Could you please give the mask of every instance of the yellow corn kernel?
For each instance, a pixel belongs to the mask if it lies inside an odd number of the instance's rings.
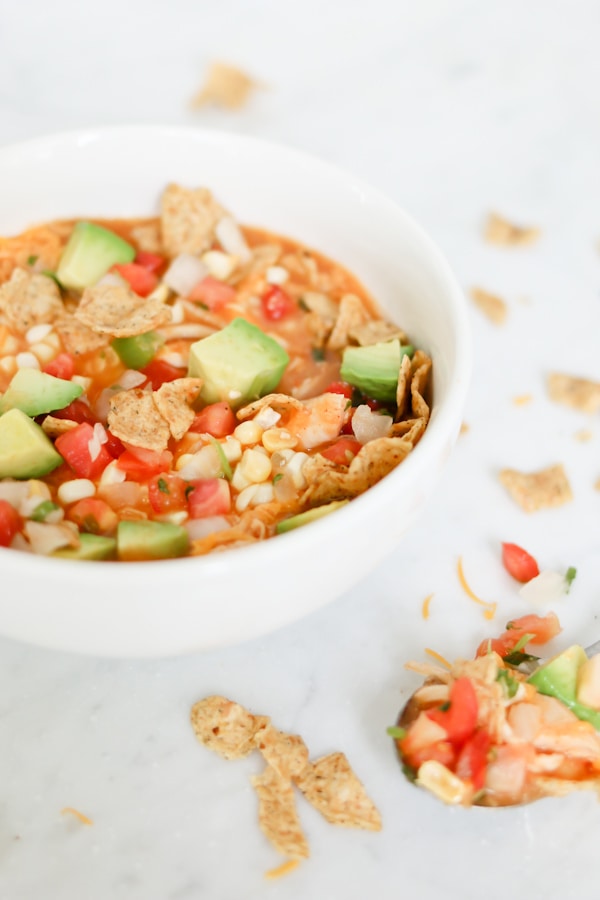
[[[221,441],[221,447],[226,458],[231,463],[237,463],[241,458],[242,454],[242,450],[240,441],[230,435]]]
[[[246,449],[243,454],[237,468],[246,479],[251,483],[258,483],[266,481],[270,476],[272,471],[272,467],[270,459],[262,448],[255,447]]]
[[[416,783],[428,790],[445,803],[453,805],[462,805],[467,804],[472,800],[473,790],[440,762],[433,760],[428,760],[418,768]]]
[[[13,354],[15,355],[21,350],[21,345],[17,339],[13,335],[9,334],[5,337],[3,344],[1,348],[3,355]]]
[[[17,368],[16,357],[11,355],[0,359],[0,370],[5,374],[11,376],[16,372]]]
[[[45,364],[51,361],[56,355],[54,348],[50,347],[45,341],[32,344],[29,349],[35,355],[39,362]]]
[[[284,449],[292,449],[298,444],[298,438],[290,433],[287,429],[274,427],[264,431],[262,437],[262,443],[266,450],[270,453]]]
[[[234,430],[233,435],[241,444],[246,446],[256,444],[260,442],[262,436],[263,430],[258,424],[251,420],[249,420],[239,424]]]

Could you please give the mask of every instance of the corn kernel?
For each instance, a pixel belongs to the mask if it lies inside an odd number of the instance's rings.
[[[241,459],[242,454],[242,450],[240,441],[230,435],[225,438],[226,439],[221,441],[221,447],[228,462],[235,463]]]
[[[283,428],[269,428],[263,432],[262,439],[262,443],[266,450],[270,453],[284,449],[292,449],[298,444],[298,438]]]
[[[45,339],[53,329],[53,325],[46,323],[43,323],[32,326],[26,333],[25,338],[28,344],[34,345],[45,340]]]
[[[92,383],[92,379],[85,376],[73,375],[71,379],[72,382],[82,387],[84,391],[88,390]]]
[[[44,343],[51,347],[57,352],[61,351],[62,347],[60,339],[56,332],[53,331],[47,335],[48,336],[44,339]]]
[[[242,445],[249,445],[256,444],[260,442],[263,430],[257,423],[251,420],[249,420],[239,424],[235,429],[233,433],[234,437],[238,439]]]
[[[11,355],[0,359],[0,369],[4,374],[12,376],[16,372],[17,366],[15,357]]]
[[[242,490],[235,499],[235,506],[237,511],[242,512],[248,508],[272,501],[274,497],[273,486],[269,483],[267,484],[252,484]]]
[[[295,453],[288,461],[286,464],[286,471],[290,473],[295,487],[299,489],[306,487],[306,479],[302,471],[304,464],[309,457],[309,455],[301,451]]]
[[[237,257],[217,250],[212,250],[204,253],[201,258],[203,263],[205,264],[211,276],[222,281],[226,281],[233,272],[237,264]]]
[[[16,354],[16,364],[18,369],[30,368],[40,370],[40,365],[38,359],[30,352],[21,352]]]
[[[30,345],[30,352],[35,355],[38,361],[44,365],[51,361],[56,355],[55,350],[45,342],[40,342]]]
[[[193,455],[185,454],[179,459],[178,466],[178,470],[182,478],[188,480],[219,477],[222,473],[222,462],[218,452],[212,444],[204,446]],[[186,458],[185,464],[181,467],[180,462]]]
[[[3,355],[14,354],[19,353],[20,346],[19,342],[14,336],[9,334],[6,337],[1,348]]]
[[[231,481],[231,486],[238,491],[242,491],[246,488],[252,484],[245,476],[242,471],[239,465],[235,469]]]
[[[82,478],[62,483],[59,487],[57,492],[58,498],[63,504],[67,505],[94,496],[96,492],[96,488],[93,482],[88,479]]]
[[[262,448],[254,447],[245,450],[239,463],[238,468],[244,476],[252,483],[257,483],[265,481],[270,477],[272,469],[271,461]]]
[[[461,805],[468,802],[472,794],[472,789],[442,764],[434,760],[428,760],[418,768],[416,783],[427,789],[439,799],[448,804]]]
[[[100,487],[123,483],[126,479],[126,473],[117,466],[116,461],[113,461],[107,465],[102,474],[99,483]]]

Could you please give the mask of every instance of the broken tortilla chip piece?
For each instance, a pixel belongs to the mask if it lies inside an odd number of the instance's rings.
[[[474,286],[471,290],[471,296],[476,305],[486,316],[490,321],[497,325],[501,325],[505,322],[507,314],[507,303],[499,297],[485,290]]]
[[[268,717],[253,715],[240,705],[222,696],[212,695],[194,704],[191,711],[191,722],[197,738],[205,746],[228,760],[245,757],[256,748],[256,734],[266,727],[270,721]]]
[[[109,335],[98,334],[71,315],[64,315],[56,322],[54,326],[60,337],[65,350],[75,356],[83,355],[108,346],[110,339]]]
[[[278,852],[292,859],[306,859],[309,855],[309,848],[297,814],[294,790],[289,780],[280,776],[270,765],[262,774],[251,778],[251,782],[258,795],[259,801],[259,824],[264,834]]]
[[[142,222],[131,229],[131,235],[137,246],[142,252],[163,255],[164,249],[161,236],[160,223],[158,219]]]
[[[533,243],[540,237],[540,228],[527,226],[520,226],[512,223],[496,213],[491,212],[486,222],[484,233],[485,240],[494,244],[506,246],[524,245]]]
[[[176,440],[180,440],[189,429],[195,417],[195,413],[190,404],[195,401],[202,386],[202,380],[197,378],[180,378],[173,381],[164,383],[158,390],[153,392],[152,396],[159,413],[167,423],[171,434]]]
[[[423,420],[425,426],[429,420],[430,411],[428,403],[425,401],[424,396],[426,392],[432,367],[432,361],[430,357],[421,350],[417,350],[413,357],[411,366],[413,374],[410,386],[412,410],[413,416]]]
[[[368,312],[360,298],[353,294],[346,294],[341,298],[339,306],[339,311],[332,331],[327,342],[328,349],[333,350],[340,350],[347,346],[350,332],[370,321],[370,317]]]
[[[406,333],[395,325],[382,319],[374,319],[359,325],[349,330],[349,337],[361,346],[370,346],[377,343],[390,341],[397,338],[404,346],[408,341]]]
[[[552,401],[566,405],[583,412],[594,414],[600,410],[600,383],[582,378],[560,373],[552,373],[548,376],[547,383],[548,393]]]
[[[171,320],[171,310],[158,298],[143,298],[136,294],[126,286],[107,284],[99,284],[93,287],[86,288],[74,315],[76,319],[98,334],[106,334],[112,337],[129,337],[142,334]]]
[[[300,774],[305,768],[308,762],[308,749],[300,736],[279,731],[272,724],[268,725],[255,735],[256,746],[269,766],[275,770],[280,777],[288,780]]]
[[[157,409],[152,394],[139,388],[117,392],[110,400],[110,404],[108,416],[108,427],[113,435],[123,441],[134,446],[161,452],[167,448],[170,435],[169,425]]]
[[[16,267],[12,272],[10,280],[0,286],[0,312],[4,312],[9,323],[17,332],[24,333],[35,324],[52,323],[65,312],[59,289],[53,278]]]
[[[353,827],[376,831],[381,830],[381,816],[348,762],[346,756],[340,751],[321,758],[313,763],[309,763],[301,775],[294,780],[305,797],[330,823],[347,827]]]
[[[53,271],[57,268],[63,245],[63,240],[59,231],[59,222],[48,225],[34,227],[15,237],[4,238],[0,236],[0,283],[8,280],[14,270],[18,267],[25,267],[31,260],[35,259],[35,266]]]
[[[573,499],[571,488],[566,474],[562,464],[557,464],[546,469],[532,473],[523,473],[513,469],[505,469],[500,472],[500,480],[514,500],[527,512],[532,512],[545,508],[559,507]]]
[[[233,110],[239,109],[247,104],[253,90],[265,86],[235,66],[221,62],[213,62],[208,70],[205,81],[201,88],[192,98],[191,106],[197,108],[208,104],[212,104]]]
[[[188,189],[171,182],[163,192],[161,200],[161,231],[163,244],[168,255],[174,257],[182,253],[198,254],[210,247],[214,238],[215,228],[220,219],[226,215],[226,211],[217,202],[208,188]]]
[[[412,367],[411,360],[408,354],[404,354],[401,361],[396,394],[397,409],[396,420],[401,419],[405,412],[408,396],[410,383],[410,379]]]
[[[42,428],[45,434],[52,438],[58,437],[77,427],[79,423],[73,420],[57,418],[47,414],[42,422]]]
[[[283,414],[294,409],[301,410],[305,408],[303,403],[299,400],[286,394],[272,393],[265,396],[242,408],[237,411],[237,416],[238,420],[243,421],[253,417],[261,410],[268,407],[279,413]]]

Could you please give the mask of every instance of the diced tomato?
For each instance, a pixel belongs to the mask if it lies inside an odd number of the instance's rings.
[[[348,435],[354,437],[354,432],[352,426],[352,421],[354,414],[356,410],[356,407],[350,407],[346,413],[346,420],[343,425],[341,429],[341,435]]]
[[[91,424],[87,422],[83,422],[75,428],[59,436],[55,442],[55,447],[78,477],[93,479],[99,477],[102,472],[113,458],[104,444],[100,445],[100,451],[96,457],[92,459],[92,453],[90,449],[90,444],[94,438],[94,430]]]
[[[0,500],[0,546],[8,547],[21,526],[21,517],[15,508],[5,500]]]
[[[262,310],[265,317],[272,321],[277,321],[284,318],[296,309],[296,305],[293,299],[280,287],[276,285],[271,285],[261,297]]]
[[[354,438],[349,436],[342,436],[329,446],[324,449],[319,450],[321,455],[338,465],[348,466],[352,460],[360,450],[362,448],[362,444]]]
[[[106,429],[107,440],[105,445],[108,451],[114,459],[120,458],[125,449],[123,444],[110,430]]]
[[[196,414],[194,421],[189,430],[196,433],[207,433],[217,438],[225,437],[233,432],[237,424],[237,420],[233,411],[227,402],[218,402],[209,405]]]
[[[365,398],[364,403],[373,411],[381,410],[385,408],[385,404],[384,404],[377,400],[372,398]]]
[[[170,468],[173,457],[172,453],[167,450],[160,452],[144,448],[132,447],[130,444],[117,460],[117,467],[126,473],[129,478],[134,481],[146,481]]]
[[[52,376],[66,380],[70,380],[73,376],[75,371],[75,361],[73,356],[65,352],[60,353],[52,360],[43,367],[43,372]]]
[[[153,510],[157,513],[161,514],[185,509],[187,501],[186,498],[186,490],[187,484],[182,478],[170,473],[161,473],[150,480],[148,486],[149,500]]]
[[[211,276],[206,276],[193,288],[188,297],[190,301],[204,304],[211,310],[218,310],[235,299],[236,295],[235,289],[226,283],[218,280]]]
[[[538,644],[543,644],[550,640],[561,632],[561,627],[557,617],[553,612],[543,617],[533,614],[529,614],[513,620],[509,622],[504,633],[498,637],[482,641],[477,650],[476,656],[483,656],[492,651],[503,657],[511,653],[525,635],[531,635],[527,643]]]
[[[354,388],[349,383],[342,381],[336,381],[338,382],[333,382],[325,389],[324,393],[336,393],[341,394],[347,398],[351,400],[353,394]]]
[[[525,583],[539,575],[539,568],[535,559],[526,551],[517,545],[510,543],[502,543],[502,557],[504,566],[511,576],[521,583]]]
[[[138,296],[147,297],[155,288],[158,282],[156,274],[143,265],[133,262],[134,263],[116,264],[111,268],[127,281],[130,287]]]
[[[491,738],[488,732],[483,729],[479,729],[466,741],[461,749],[456,762],[455,772],[461,779],[470,780],[477,792],[484,787],[489,753],[491,746]]]
[[[145,268],[150,272],[155,273],[162,267],[165,262],[165,258],[159,255],[142,251],[139,251],[135,258],[135,263]]]
[[[191,518],[202,518],[227,514],[231,508],[231,495],[228,481],[220,478],[209,478],[191,482],[193,488],[188,495],[188,502],[189,514]]]
[[[416,770],[425,762],[430,760],[439,762],[447,768],[452,769],[455,763],[456,757],[456,753],[455,749],[450,741],[439,741],[424,747],[413,749],[410,746],[410,731],[406,738],[398,742],[398,745],[404,761],[410,766]]]
[[[471,680],[467,678],[460,678],[455,680],[451,686],[447,708],[432,709],[427,711],[427,715],[435,722],[445,729],[449,741],[455,746],[460,746],[472,735],[477,725],[478,707],[476,694]]]
[[[68,510],[67,517],[78,525],[81,531],[107,536],[115,533],[118,525],[118,517],[114,510],[103,500],[96,498],[86,498],[77,502]]]
[[[94,425],[98,420],[88,405],[82,400],[76,399],[65,407],[59,410],[55,410],[51,413],[54,418],[66,419],[80,423],[85,422]]]
[[[185,369],[179,368],[172,365],[161,359],[154,359],[146,366],[140,370],[151,383],[153,390],[158,390],[162,384],[173,381],[185,375]]]

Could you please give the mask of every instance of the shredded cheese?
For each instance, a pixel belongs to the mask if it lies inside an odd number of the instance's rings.
[[[61,810],[61,814],[70,814],[77,818],[81,824],[89,826],[89,825],[93,825],[93,821],[82,813],[74,808],[70,807],[66,807]]]
[[[531,403],[533,398],[531,394],[525,394],[521,395],[514,396],[513,401],[514,405],[519,406],[523,406]]]
[[[429,618],[430,612],[430,603],[434,595],[433,593],[426,597],[423,601],[422,606],[422,616],[425,620]]]
[[[497,607],[497,603],[483,600],[475,594],[468,584],[464,574],[462,562],[462,557],[459,557],[457,563],[457,572],[459,581],[466,594],[476,603],[484,608],[483,614],[486,619],[490,620],[494,618]]]
[[[452,667],[450,662],[444,657],[440,654],[430,648],[425,648],[424,652],[437,661],[445,667],[450,670]]]
[[[265,874],[265,879],[274,880],[286,875],[295,869],[299,863],[299,859],[290,859],[278,866],[278,867],[268,870]]]

